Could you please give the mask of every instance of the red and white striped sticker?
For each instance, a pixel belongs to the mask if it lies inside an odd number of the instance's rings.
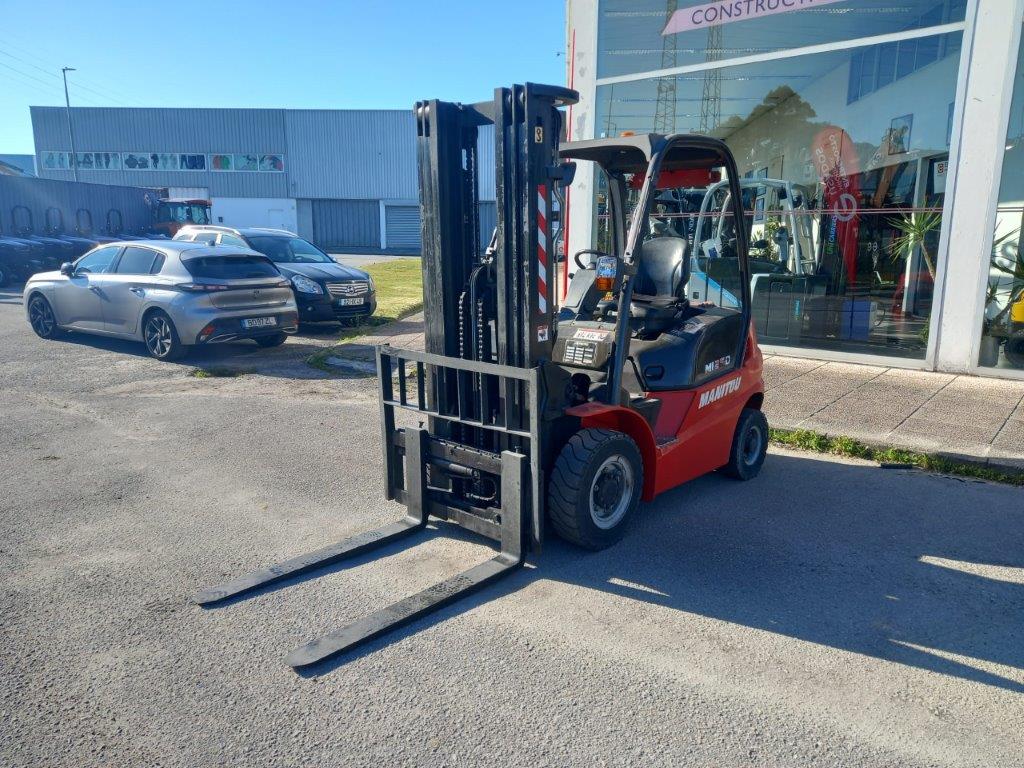
[[[547,190],[546,185],[540,184],[537,188],[537,203],[538,207],[537,220],[538,258],[537,280],[538,298],[538,309],[540,314],[547,314],[547,275],[548,261],[547,250],[548,214],[546,200]]]

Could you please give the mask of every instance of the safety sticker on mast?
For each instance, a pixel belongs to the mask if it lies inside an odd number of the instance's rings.
[[[537,274],[538,308],[539,314],[547,314],[547,269],[548,265],[547,246],[547,233],[548,229],[547,216],[547,186],[540,183],[537,188],[537,216],[538,264]]]

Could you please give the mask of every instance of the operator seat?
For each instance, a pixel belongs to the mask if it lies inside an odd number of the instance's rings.
[[[679,237],[667,236],[652,238],[642,243],[632,297],[630,316],[635,331],[643,336],[656,335],[672,328],[681,310],[685,309],[688,304],[685,289],[689,276],[689,259],[687,253],[687,241]]]

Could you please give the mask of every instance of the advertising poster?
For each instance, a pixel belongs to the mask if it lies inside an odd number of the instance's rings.
[[[859,161],[850,138],[843,129],[833,126],[828,126],[817,134],[812,143],[812,156],[817,175],[823,185],[822,247],[823,251],[822,266],[830,273],[835,289],[842,289],[842,279],[852,282],[856,279],[857,251],[859,232]]]

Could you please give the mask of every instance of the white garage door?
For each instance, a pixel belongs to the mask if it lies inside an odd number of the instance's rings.
[[[421,246],[421,240],[419,206],[415,205],[385,205],[386,245],[388,249],[407,250],[419,250]]]

